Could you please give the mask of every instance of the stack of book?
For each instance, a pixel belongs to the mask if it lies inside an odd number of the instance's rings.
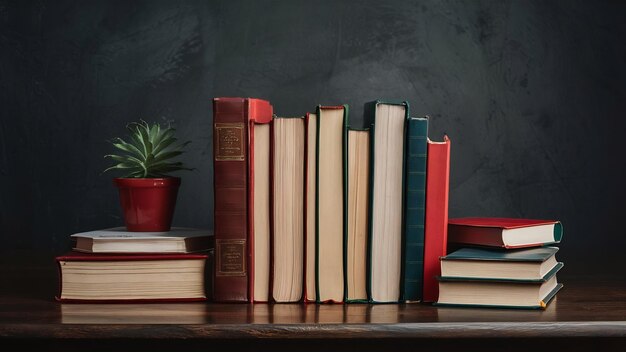
[[[439,288],[438,305],[522,308],[544,309],[563,286],[557,279],[556,274],[564,265],[555,258],[558,248],[551,245],[561,242],[562,234],[562,225],[558,221],[500,218],[460,218],[450,219],[448,233],[450,245],[459,249],[441,258],[441,274],[439,278]]]
[[[75,246],[72,251],[56,258],[58,264],[60,284],[57,299],[62,302],[143,302],[200,301],[206,299],[205,286],[205,268],[209,252],[212,248],[213,231],[185,228],[173,228],[167,232],[131,232],[122,227],[78,233],[71,236]]]
[[[408,103],[377,101],[365,103],[365,125],[357,126],[350,122],[348,105],[316,106],[315,111],[294,117],[276,116],[269,101],[251,98],[215,98],[213,102],[215,258],[213,299],[220,302],[306,302],[329,303],[360,302],[436,301],[440,257],[446,254],[450,141],[445,135],[442,142],[432,142],[427,138],[428,117],[411,117]]]

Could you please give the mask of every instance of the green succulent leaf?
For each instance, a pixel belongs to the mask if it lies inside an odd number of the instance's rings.
[[[121,163],[134,163],[138,165],[144,165],[144,162],[132,156],[128,155],[115,155],[111,154],[109,155],[105,155],[105,158],[110,158]]]
[[[144,153],[146,157],[152,153],[152,149],[153,147],[151,141],[150,142],[149,132],[144,128],[139,125],[138,130],[140,134],[139,139],[143,147]]]
[[[117,169],[123,169],[127,171],[140,171],[142,170],[138,170],[136,166],[132,164],[125,163],[121,163],[110,167],[104,170],[104,172]]]
[[[149,130],[150,140],[155,141],[156,141],[157,136],[161,135],[160,134],[160,125],[157,123],[155,123]]]
[[[171,136],[165,136],[159,141],[157,145],[155,145],[154,152],[155,153],[159,153],[163,151],[177,141],[177,138],[173,137],[173,133]]]
[[[185,152],[177,150],[175,151],[171,151],[162,153],[157,156],[153,158],[152,162],[154,163],[158,163],[167,160],[174,158],[184,153]]]
[[[136,146],[132,144],[126,142],[120,138],[116,138],[111,142],[113,146],[125,152],[133,154],[140,158],[144,156],[140,149]]]

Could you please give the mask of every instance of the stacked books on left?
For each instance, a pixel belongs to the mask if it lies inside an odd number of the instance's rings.
[[[56,258],[59,270],[59,292],[56,299],[62,302],[156,302],[181,301],[206,301],[206,269],[208,259],[213,247],[213,233],[209,230],[173,227],[169,232],[132,232],[120,227],[79,233],[70,236],[75,241],[73,251]]]

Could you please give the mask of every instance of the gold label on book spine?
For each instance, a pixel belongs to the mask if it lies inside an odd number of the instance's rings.
[[[216,276],[246,276],[246,260],[245,256],[246,252],[246,240],[217,240],[216,246],[217,250],[216,257],[217,260],[216,265],[217,269]]]
[[[236,160],[244,160],[244,149],[245,145],[244,140],[244,123],[215,123],[215,135],[214,137],[216,141],[215,152],[215,161]]]

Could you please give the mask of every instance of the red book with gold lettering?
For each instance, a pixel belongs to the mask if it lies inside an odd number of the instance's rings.
[[[223,302],[268,302],[270,257],[269,253],[270,209],[270,125],[274,111],[268,101],[251,98],[213,98],[214,178],[214,215],[215,259],[213,282],[213,300]]]
[[[450,139],[444,135],[444,142],[433,142],[428,139],[427,152],[426,205],[424,251],[424,273],[423,302],[436,302],[438,298],[438,282],[436,277],[441,275],[440,258],[446,255],[448,222],[448,206],[450,159]]]

